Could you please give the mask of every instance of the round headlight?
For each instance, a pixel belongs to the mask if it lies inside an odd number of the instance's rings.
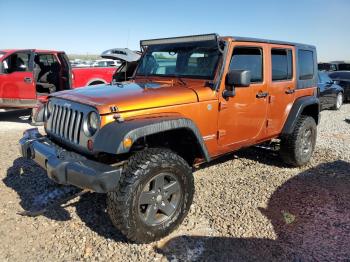
[[[87,122],[87,126],[90,136],[94,135],[100,126],[100,116],[95,112],[91,112],[88,116]]]
[[[47,107],[48,108],[48,112],[50,112],[50,114],[53,110],[53,103],[50,101],[49,100]]]
[[[52,102],[50,101],[49,100],[46,106],[46,112],[47,110],[46,114],[46,118],[49,118],[51,114],[53,111],[53,107],[54,107]]]

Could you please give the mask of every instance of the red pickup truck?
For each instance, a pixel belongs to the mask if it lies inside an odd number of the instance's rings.
[[[64,52],[48,50],[32,50],[0,50],[0,109],[29,108],[35,107],[39,101],[45,101],[49,94],[58,91],[91,85],[102,84],[111,82],[116,70],[116,67],[94,68],[76,68],[72,69],[67,56]]]

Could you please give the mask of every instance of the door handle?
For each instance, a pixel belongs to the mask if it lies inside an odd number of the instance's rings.
[[[287,94],[291,94],[295,93],[295,90],[293,89],[288,88],[285,92]]]
[[[32,78],[28,77],[25,77],[24,80],[25,83],[32,83]]]
[[[256,98],[258,98],[258,99],[267,97],[269,94],[268,92],[261,92],[260,90],[260,92],[256,94]]]

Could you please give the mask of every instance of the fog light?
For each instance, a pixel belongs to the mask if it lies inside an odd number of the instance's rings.
[[[88,150],[93,151],[93,142],[90,138],[87,142],[87,146]]]
[[[131,138],[127,138],[123,140],[123,144],[124,148],[130,148],[132,145],[132,139]]]

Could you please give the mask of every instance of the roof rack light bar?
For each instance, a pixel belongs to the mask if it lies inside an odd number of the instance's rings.
[[[185,36],[181,37],[165,38],[159,39],[143,40],[139,41],[141,46],[146,46],[162,44],[184,43],[192,42],[211,41],[217,41],[218,35],[216,34],[204,34],[202,35]]]

